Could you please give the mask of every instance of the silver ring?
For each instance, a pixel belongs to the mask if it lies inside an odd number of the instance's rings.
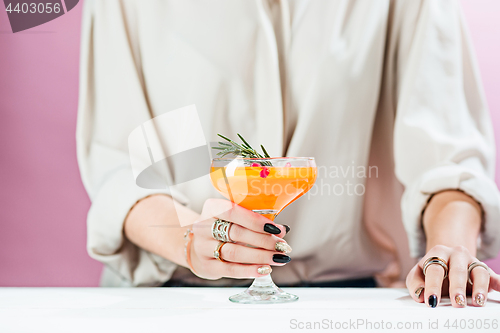
[[[430,257],[424,262],[423,267],[423,272],[424,276],[426,275],[426,271],[429,266],[435,264],[437,264],[443,267],[444,271],[444,275],[443,280],[446,279],[446,278],[448,274],[448,266],[445,260],[439,257]]]
[[[233,223],[225,220],[219,219],[217,219],[213,222],[212,227],[212,235],[214,239],[223,242],[232,242],[232,241],[229,236],[229,232],[231,227]]]
[[[490,276],[489,268],[486,264],[482,262],[477,261],[469,264],[468,269],[468,280],[469,284],[473,285],[473,283],[471,279],[471,272],[474,268],[479,267],[481,267],[485,269],[488,273]]]

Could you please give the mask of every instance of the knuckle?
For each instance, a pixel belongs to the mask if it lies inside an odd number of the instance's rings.
[[[235,224],[234,223],[230,229],[229,236],[231,240],[236,241],[242,241],[243,239],[243,229],[237,225]]]
[[[238,255],[238,247],[231,244],[227,244],[222,248],[221,255],[224,260],[235,261]]]
[[[465,246],[462,245],[458,245],[460,246],[457,246],[453,248],[453,252],[461,254],[468,254],[469,251],[468,250]]]
[[[432,250],[442,252],[446,252],[448,249],[449,248],[443,245],[435,245],[432,249]]]

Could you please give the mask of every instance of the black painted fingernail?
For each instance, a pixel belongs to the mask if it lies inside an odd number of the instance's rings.
[[[429,296],[428,301],[430,307],[435,308],[437,305],[438,300],[436,295],[432,294],[434,295]]]
[[[277,263],[287,263],[291,261],[291,258],[289,256],[281,254],[274,254],[273,257],[273,261]]]
[[[286,234],[290,231],[290,227],[287,225],[282,225],[284,226],[286,230]]]
[[[264,231],[271,234],[280,234],[281,232],[281,230],[279,228],[272,224],[268,223],[266,223],[264,227]]]

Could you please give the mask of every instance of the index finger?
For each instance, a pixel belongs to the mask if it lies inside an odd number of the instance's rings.
[[[273,234],[279,237],[283,237],[286,233],[286,228],[282,225],[276,224],[271,220],[259,214],[244,208],[227,200],[219,199],[214,199],[208,206],[209,210],[208,212],[211,216],[230,221],[255,232],[267,234]]]

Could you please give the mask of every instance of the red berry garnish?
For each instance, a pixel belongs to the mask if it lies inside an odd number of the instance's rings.
[[[267,178],[267,176],[268,176],[270,172],[269,168],[268,168],[264,166],[260,172],[260,177],[263,178]]]
[[[285,167],[291,167],[291,163],[289,162],[288,161],[285,165]]]
[[[258,167],[262,166],[258,163],[255,162],[251,163],[251,167]]]

